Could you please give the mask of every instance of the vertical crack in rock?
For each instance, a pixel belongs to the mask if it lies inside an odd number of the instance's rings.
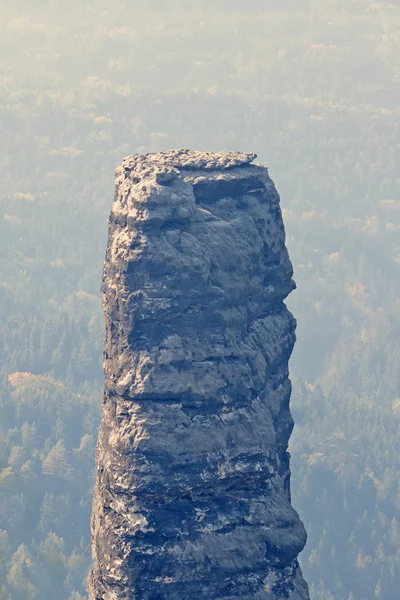
[[[278,195],[265,167],[251,164],[256,155],[231,152],[218,154],[181,150],[126,158],[117,170],[115,200],[109,220],[109,238],[104,270],[102,294],[105,317],[105,382],[103,412],[97,448],[97,472],[92,521],[93,568],[89,580],[89,600],[234,600],[308,599],[308,592],[296,558],[307,540],[304,528],[290,502],[290,478],[288,444],[293,425],[289,407],[291,388],[287,366],[295,340],[295,321],[283,301],[294,288],[292,268],[287,252]]]

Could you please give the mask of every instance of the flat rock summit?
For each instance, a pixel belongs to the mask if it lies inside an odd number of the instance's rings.
[[[116,171],[115,199],[109,220],[109,237],[103,276],[102,297],[105,316],[104,387],[103,412],[97,447],[97,474],[92,517],[92,541],[94,564],[89,580],[89,600],[308,600],[309,595],[296,558],[306,542],[306,532],[290,502],[290,478],[288,442],[293,426],[289,405],[291,390],[287,364],[295,341],[295,321],[283,301],[294,288],[278,195],[266,167],[253,164],[256,155],[236,152],[216,153],[175,150],[169,152],[129,156]]]

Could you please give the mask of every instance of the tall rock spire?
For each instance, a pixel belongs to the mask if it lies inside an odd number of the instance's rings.
[[[277,193],[265,167],[252,164],[255,155],[232,152],[218,154],[181,150],[126,158],[116,172],[116,194],[109,222],[109,235],[102,290],[105,319],[105,381],[103,413],[97,448],[97,472],[92,521],[94,566],[89,579],[89,600],[308,600],[308,592],[296,558],[307,540],[304,528],[290,502],[290,474],[287,447],[293,424],[289,408],[291,388],[287,366],[295,340],[295,321],[283,301],[294,288]]]

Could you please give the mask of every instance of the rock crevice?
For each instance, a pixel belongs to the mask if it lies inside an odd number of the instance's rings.
[[[230,152],[219,154],[181,150],[126,158],[117,170],[115,199],[109,221],[109,238],[104,269],[102,294],[105,317],[105,383],[103,413],[97,448],[97,472],[92,521],[94,566],[89,579],[89,600],[235,600],[309,599],[297,560],[306,540],[305,530],[290,502],[290,474],[287,447],[293,424],[289,408],[291,389],[287,365],[295,340],[295,321],[283,301],[294,288],[292,268],[287,252],[278,195],[265,167],[252,164],[256,155]]]

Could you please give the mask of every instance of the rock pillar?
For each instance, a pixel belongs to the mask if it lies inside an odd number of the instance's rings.
[[[295,340],[295,321],[283,301],[294,288],[292,269],[286,248],[279,197],[265,167],[252,164],[255,155],[232,152],[218,154],[181,150],[126,158],[116,172],[116,194],[109,222],[109,238],[103,276],[102,298],[105,315],[104,388],[103,413],[97,448],[97,472],[92,521],[94,566],[89,579],[89,600],[273,600],[277,599],[306,600],[309,595],[296,558],[307,540],[304,528],[290,502],[290,478],[288,444],[293,425],[289,407],[291,388],[287,366]]]

